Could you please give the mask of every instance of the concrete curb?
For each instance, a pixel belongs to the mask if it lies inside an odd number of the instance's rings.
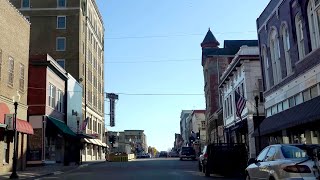
[[[58,175],[66,173],[70,173],[71,172],[79,169],[82,168],[86,167],[90,165],[93,165],[105,163],[107,161],[98,161],[100,162],[95,162],[88,164],[83,164],[71,169],[63,171],[57,171],[44,174],[41,175],[28,178],[24,179],[27,180],[37,180],[41,178],[49,176]]]

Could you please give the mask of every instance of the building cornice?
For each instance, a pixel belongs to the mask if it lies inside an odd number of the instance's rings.
[[[22,17],[25,21],[26,22],[30,25],[30,23],[20,11],[9,1],[7,0],[3,0],[6,2],[21,16],[19,17]]]
[[[241,61],[245,60],[254,61],[258,61],[260,60],[259,51],[259,47],[254,47],[242,46],[230,63],[226,69],[222,74],[220,78],[219,88],[223,86],[230,76],[233,76],[232,72],[237,71],[237,67],[239,67],[243,64],[242,63]]]

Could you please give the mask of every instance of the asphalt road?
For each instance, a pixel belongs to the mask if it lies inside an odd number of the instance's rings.
[[[102,163],[78,169],[71,172],[66,173],[58,175],[40,178],[42,180],[56,179],[75,180],[102,180],[106,179],[111,180],[188,180],[211,179],[216,179],[231,180],[229,179],[212,175],[212,177],[206,177],[198,171],[197,161],[181,161],[176,158],[158,158],[154,159],[140,159],[128,162],[110,162]]]

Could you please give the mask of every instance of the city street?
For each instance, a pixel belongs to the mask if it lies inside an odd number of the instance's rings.
[[[180,180],[216,179],[220,179],[229,180],[231,179],[223,178],[218,176],[206,177],[198,171],[197,161],[181,161],[176,158],[158,158],[156,159],[140,159],[129,162],[110,162],[102,163],[86,167],[67,173],[54,176],[50,176],[42,178],[39,178],[39,180],[56,179],[79,180],[85,180],[89,179],[96,180],[100,179],[131,180],[139,179],[140,180],[148,179],[157,180]]]

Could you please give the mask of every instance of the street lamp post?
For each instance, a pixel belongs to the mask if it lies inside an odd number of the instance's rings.
[[[119,138],[120,134],[121,133],[117,132],[117,136],[118,144],[117,150],[118,152],[116,153],[119,153],[119,144],[120,146],[119,142]]]
[[[72,116],[76,116],[77,130],[77,144],[78,146],[76,147],[80,148],[76,150],[80,150],[78,152],[77,160],[76,158],[76,164],[78,164],[78,165],[82,164],[82,151],[80,145],[81,145],[80,138],[81,138],[80,135],[80,117],[78,117],[78,112],[73,110],[72,108]]]
[[[258,105],[259,97],[257,94],[255,97],[256,112],[257,116],[256,114],[257,118],[257,121],[256,121],[258,124],[258,135],[259,145],[258,143],[259,147],[259,151],[261,151],[261,140],[260,127],[260,123],[259,112],[258,108],[259,109],[258,107],[259,103]]]
[[[77,163],[81,165],[82,163],[82,149],[81,145],[82,147],[81,139],[79,135],[80,135],[80,124],[79,126],[80,122],[80,118],[76,117],[77,119],[77,134],[79,137],[78,141],[79,145],[79,163]]]
[[[199,142],[199,154],[201,154],[201,139],[200,128],[199,126],[198,131],[199,137],[197,137]]]
[[[14,146],[13,161],[12,174],[10,175],[10,179],[17,179],[20,177],[17,174],[17,158],[18,142],[17,143],[18,139],[17,124],[17,110],[18,104],[20,100],[20,96],[17,90],[17,95],[15,96],[13,96],[14,110],[15,110],[14,115],[14,121],[13,125],[14,135]]]

